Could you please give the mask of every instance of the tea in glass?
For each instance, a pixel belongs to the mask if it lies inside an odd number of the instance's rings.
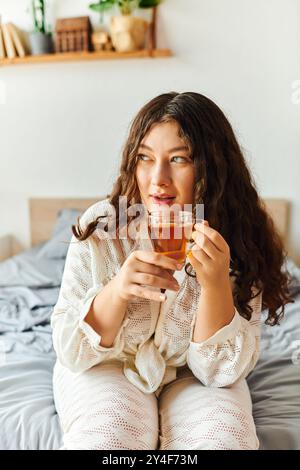
[[[193,216],[192,212],[184,211],[171,212],[159,211],[155,211],[150,214],[148,219],[149,233],[154,249],[154,251],[177,260],[179,262],[184,262],[189,246],[193,228]]]

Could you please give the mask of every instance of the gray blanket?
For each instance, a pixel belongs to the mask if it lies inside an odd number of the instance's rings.
[[[62,436],[58,416],[55,409],[52,390],[52,373],[55,360],[55,354],[53,349],[50,322],[51,313],[57,300],[64,266],[65,259],[57,259],[39,258],[40,245],[0,264],[0,424],[0,449],[58,449],[62,444]]]

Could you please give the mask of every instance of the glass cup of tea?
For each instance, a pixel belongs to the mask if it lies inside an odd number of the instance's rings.
[[[182,264],[185,260],[186,256],[194,242],[191,239],[194,223],[194,217],[192,212],[186,211],[178,211],[174,212],[170,211],[157,211],[152,211],[148,218],[148,226],[149,234],[155,252],[159,253],[172,258]]]

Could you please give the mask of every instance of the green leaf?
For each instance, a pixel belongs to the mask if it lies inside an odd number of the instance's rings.
[[[139,8],[152,8],[158,6],[161,2],[161,0],[140,0],[139,3]]]
[[[103,0],[98,3],[90,4],[89,7],[92,10],[99,13],[107,11],[111,9],[117,3],[116,0]]]

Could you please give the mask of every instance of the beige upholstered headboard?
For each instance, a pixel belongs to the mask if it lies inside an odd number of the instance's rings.
[[[286,249],[288,249],[289,235],[290,211],[290,203],[288,200],[276,198],[266,198],[262,200],[265,202],[267,211],[273,219],[276,227],[283,240]]]
[[[49,239],[51,235],[58,211],[63,208],[74,208],[84,211],[91,205],[107,197],[108,196],[101,196],[97,198],[33,198],[29,199],[30,220],[31,240],[32,246]],[[273,218],[276,226],[284,241],[286,248],[288,241],[289,217],[289,201],[283,199],[267,198],[262,200],[266,203],[266,209]]]
[[[52,232],[59,210],[65,208],[82,210],[83,213],[89,206],[107,197],[106,195],[98,198],[30,198],[29,201],[30,223],[31,241],[32,246],[36,245],[47,240],[51,237]]]

